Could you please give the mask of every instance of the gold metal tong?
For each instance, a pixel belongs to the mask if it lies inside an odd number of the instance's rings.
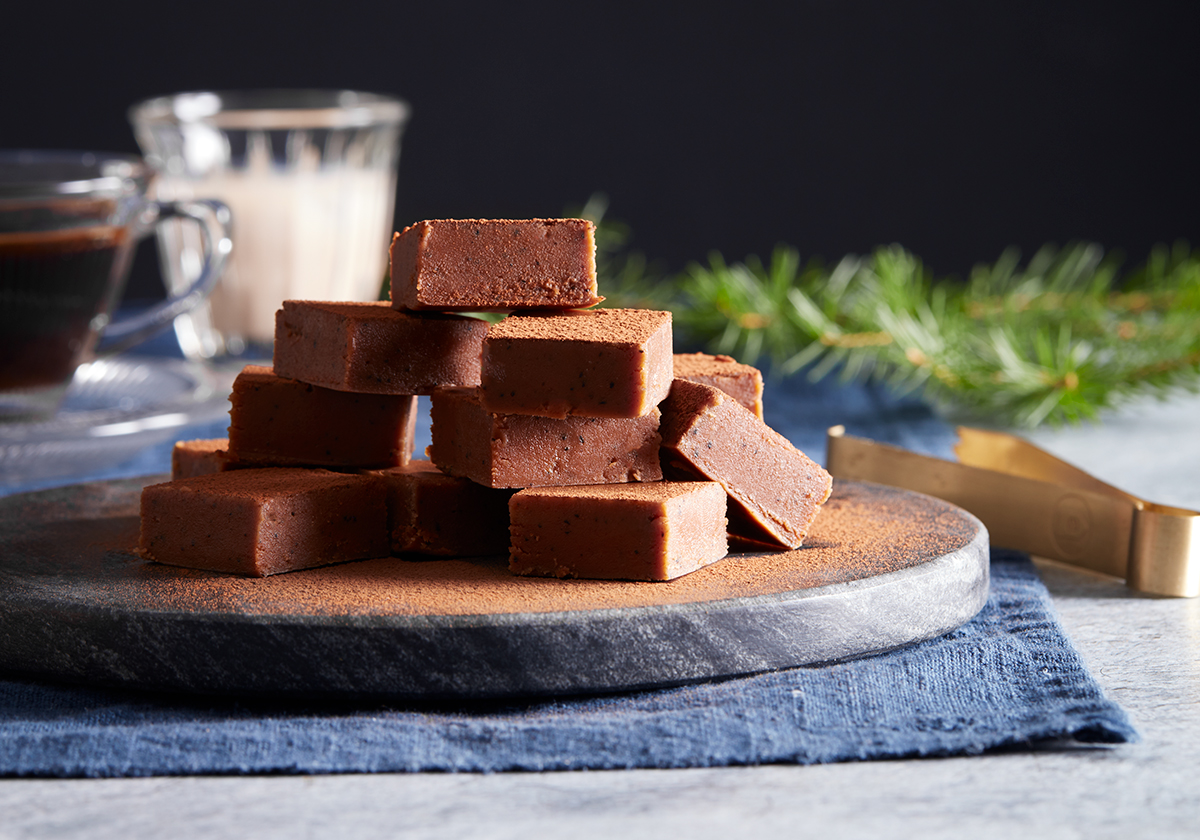
[[[975,514],[988,528],[993,545],[1013,548],[1124,579],[1129,587],[1147,593],[1180,597],[1200,596],[1200,512],[1147,502],[1107,484],[1019,438],[1000,432],[958,427],[957,463],[846,435],[843,426],[833,426],[827,432],[827,469],[836,478],[863,480],[910,489],[949,501]]]

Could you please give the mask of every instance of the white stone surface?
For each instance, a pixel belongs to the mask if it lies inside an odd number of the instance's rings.
[[[964,758],[852,763],[809,767],[773,766],[667,771],[628,771],[478,775],[461,774],[153,778],[110,780],[0,780],[0,838],[288,838],[533,838],[545,836],[647,838],[823,837],[840,838],[910,837],[935,838],[1194,838],[1200,835],[1200,600],[1155,598],[1133,594],[1117,581],[1045,562],[1041,568],[1065,627],[1103,688],[1129,712],[1144,739],[1135,745],[1084,747],[1062,745]],[[1143,405],[1098,427],[1035,433],[1030,439],[1120,487],[1159,502],[1200,507],[1200,441],[1197,433],[1200,399],[1187,396],[1162,405]]]
[[[1104,417],[1103,422],[1063,428],[1042,428],[1020,435],[1066,461],[1131,494],[1152,502],[1200,510],[1200,395],[1180,392],[1165,401],[1149,398],[1140,399]]]

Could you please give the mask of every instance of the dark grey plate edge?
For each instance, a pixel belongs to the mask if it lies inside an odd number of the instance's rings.
[[[981,524],[974,540],[964,548],[918,566],[867,579],[807,590],[697,604],[556,613],[526,613],[480,617],[322,617],[318,620],[288,621],[145,612],[130,615],[98,607],[48,615],[29,602],[0,616],[0,669],[30,668],[46,676],[104,684],[194,692],[338,697],[473,698],[604,692],[672,685],[873,654],[945,633],[975,616],[988,596],[988,538]]]

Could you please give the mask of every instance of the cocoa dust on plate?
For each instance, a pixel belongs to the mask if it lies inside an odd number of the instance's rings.
[[[388,558],[355,562],[264,578],[246,578],[159,565],[136,557],[138,499],[142,485],[159,479],[81,485],[0,499],[0,577],[11,587],[92,608],[191,614],[269,616],[283,621],[311,616],[342,616],[350,620],[384,616],[483,615],[651,607],[777,594],[868,578],[925,563],[968,546],[982,527],[975,518],[946,502],[906,491],[856,482],[835,482],[833,495],[821,509],[802,548],[788,551],[733,554],[721,561],[670,582],[624,582],[513,577],[507,570],[507,558],[445,560]]]

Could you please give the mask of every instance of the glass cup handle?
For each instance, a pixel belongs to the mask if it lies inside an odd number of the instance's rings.
[[[111,323],[104,329],[102,342],[97,351],[97,355],[112,355],[142,341],[171,325],[176,316],[189,312],[205,300],[219,279],[232,246],[229,233],[231,214],[227,205],[213,199],[175,202],[149,202],[138,220],[133,233],[137,239],[142,238],[161,222],[173,218],[189,218],[199,223],[203,242],[203,267],[195,281],[179,295],[170,298],[141,313]]]

